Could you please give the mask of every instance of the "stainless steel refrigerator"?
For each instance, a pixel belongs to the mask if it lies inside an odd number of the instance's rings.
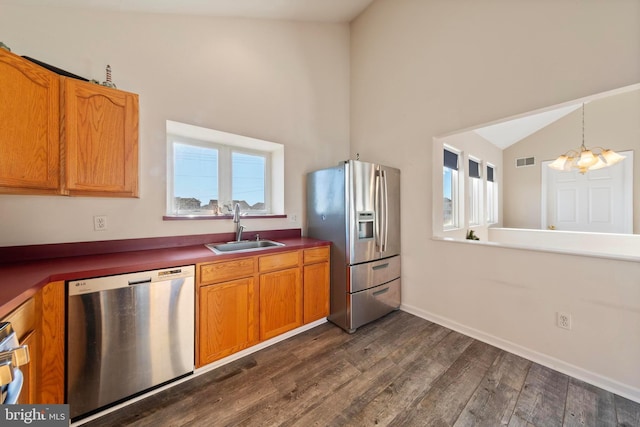
[[[400,308],[400,169],[353,160],[348,160],[334,167],[309,173],[307,177],[307,204],[308,236],[331,241],[331,284],[329,320],[349,332],[354,332],[357,328]]]

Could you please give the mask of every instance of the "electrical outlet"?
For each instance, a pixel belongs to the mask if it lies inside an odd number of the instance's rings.
[[[297,214],[293,213],[295,214],[292,214],[288,215],[290,221],[293,222],[297,222]]]
[[[571,330],[572,327],[571,316],[570,314],[561,312],[557,312],[557,326],[564,329]]]
[[[103,231],[107,230],[107,216],[105,215],[101,215],[99,216],[95,216],[93,217],[94,221],[94,231]]]

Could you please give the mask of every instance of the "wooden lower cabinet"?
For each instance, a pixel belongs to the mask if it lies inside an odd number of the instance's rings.
[[[260,340],[266,340],[298,327],[302,325],[302,287],[300,269],[297,267],[269,273],[260,274]]]
[[[316,247],[303,250],[303,265],[304,324],[329,316],[330,291],[330,266],[329,262],[330,254],[330,246]]]
[[[196,281],[198,288],[197,299],[197,340],[196,344],[197,368],[311,322],[329,316],[329,246],[322,247],[252,256],[244,256],[228,260],[198,264]]]
[[[40,317],[39,321],[40,349],[36,368],[38,373],[37,378],[37,384],[36,403],[43,404],[64,404],[65,375],[65,281],[51,282],[43,288],[36,296]]]
[[[199,342],[198,365],[201,366],[251,346],[258,342],[258,293],[254,277],[240,279],[201,287],[199,291]]]
[[[304,298],[304,324],[309,323],[320,319],[329,315],[329,262],[321,262],[316,264],[306,265],[303,268]]]

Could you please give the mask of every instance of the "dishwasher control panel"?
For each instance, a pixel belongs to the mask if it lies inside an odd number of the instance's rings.
[[[175,267],[165,269],[114,275],[112,276],[103,276],[77,280],[68,281],[68,292],[70,296],[115,289],[124,287],[184,278],[195,276],[195,266],[191,265],[187,266]]]

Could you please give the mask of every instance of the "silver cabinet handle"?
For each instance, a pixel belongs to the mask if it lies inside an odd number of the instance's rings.
[[[381,290],[373,292],[372,296],[377,296],[385,293],[389,291],[389,287],[388,287]]]
[[[372,270],[377,270],[387,268],[389,265],[389,263],[385,263],[383,264],[382,264],[375,266],[372,267]]]

